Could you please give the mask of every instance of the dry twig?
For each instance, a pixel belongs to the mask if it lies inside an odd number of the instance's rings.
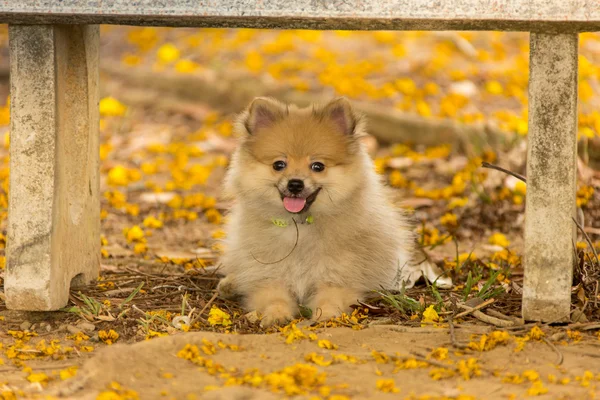
[[[194,318],[190,323],[190,327],[194,325],[201,317],[204,312],[214,301],[218,296],[218,292],[215,292],[213,296],[211,298],[204,306],[200,311]]]
[[[433,360],[415,351],[410,351],[411,356],[396,356],[397,358],[406,359],[412,359],[410,358],[420,361],[425,362],[431,365],[439,367],[448,369],[457,370],[457,367],[454,366],[450,364],[446,364],[438,361],[437,360]]]
[[[459,307],[471,312],[473,316],[483,322],[496,326],[504,328],[514,326],[514,322],[504,320],[484,314],[483,312],[476,310],[463,304],[462,303]]]
[[[453,317],[456,318],[460,318],[470,314],[475,311],[482,309],[495,302],[495,299],[492,298],[480,304],[475,307],[469,307],[465,305],[463,308],[463,304],[459,304],[459,307],[466,309],[467,311],[462,312]]]
[[[564,359],[563,355],[560,351],[551,341],[546,338],[542,337],[541,339],[550,347],[552,348],[557,355],[558,357],[556,364],[559,365],[561,365],[562,364]]]
[[[510,171],[506,169],[490,163],[486,162],[482,162],[482,167],[486,168],[493,169],[503,172],[516,178],[522,180],[520,181],[526,182],[526,177],[520,174]]]

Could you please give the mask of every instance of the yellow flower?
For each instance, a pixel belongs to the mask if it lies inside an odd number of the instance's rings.
[[[217,230],[212,233],[211,236],[214,239],[222,239],[226,237],[226,233],[225,231],[220,229],[221,230]]]
[[[451,210],[456,208],[463,207],[468,203],[468,199],[467,197],[463,197],[461,198],[454,198],[450,201],[448,205],[448,209]]]
[[[248,69],[253,72],[258,72],[262,70],[263,68],[263,60],[261,54],[256,51],[251,51],[247,54],[245,62]]]
[[[400,171],[395,170],[390,173],[389,179],[391,187],[399,187],[397,188],[405,187],[409,184],[408,183],[401,173]]]
[[[393,379],[378,379],[376,383],[376,389],[380,391],[386,393],[397,393],[400,391],[397,387],[396,389],[395,383]]]
[[[574,330],[567,329],[567,336],[572,340],[576,342],[582,341],[583,337],[580,331],[572,331]]]
[[[392,49],[392,54],[399,58],[401,58],[405,56],[406,54],[406,48],[401,44],[396,44]]]
[[[451,369],[445,368],[433,368],[435,369],[431,369],[429,373],[430,377],[434,380],[439,380],[451,378],[455,376],[455,371]]]
[[[376,158],[374,161],[374,165],[376,173],[381,174],[383,174],[385,171],[387,160],[388,159],[382,158]]]
[[[106,160],[109,154],[112,150],[112,145],[108,143],[104,143],[100,145],[100,159],[101,161]]]
[[[514,191],[516,194],[525,195],[526,193],[526,183],[522,181],[519,180],[515,185]]]
[[[179,60],[175,65],[175,70],[180,73],[184,74],[193,72],[199,68],[198,64],[190,60]]]
[[[489,237],[488,241],[489,243],[494,245],[498,245],[502,247],[508,247],[510,244],[510,242],[503,234],[499,233],[494,233]]]
[[[119,334],[115,331],[111,329],[107,332],[104,330],[99,331],[98,334],[99,339],[101,340],[108,345],[112,344],[119,338]]]
[[[486,91],[491,94],[498,95],[503,93],[503,88],[501,84],[497,81],[494,80],[487,82],[485,86]]]
[[[146,244],[144,243],[136,243],[134,246],[134,253],[137,254],[143,254],[143,253],[147,252],[148,248]]]
[[[124,167],[119,165],[110,169],[108,173],[108,184],[114,186],[124,186],[128,185],[129,181],[128,170]]]
[[[538,326],[534,326],[530,331],[528,335],[531,339],[537,340],[541,340],[545,335],[545,334]]]
[[[440,90],[438,85],[436,83],[432,82],[428,82],[424,87],[424,90],[427,95],[433,95],[438,94]]]
[[[60,370],[59,375],[61,380],[65,380],[73,377],[76,375],[78,367],[77,366],[73,366],[66,369]]]
[[[395,81],[395,84],[399,91],[405,95],[410,96],[414,95],[416,91],[416,85],[412,79],[408,78],[403,78]]]
[[[425,101],[419,100],[416,106],[418,114],[424,117],[429,117],[433,114],[430,107]]]
[[[485,334],[481,335],[479,342],[471,342],[467,345],[470,349],[478,351],[489,351],[501,344],[506,344],[511,339],[510,335],[506,332],[502,331],[495,331],[489,334]]]
[[[533,382],[535,381],[540,379],[539,373],[533,370],[527,370],[522,373],[522,375],[523,377],[528,380],[532,382]]]
[[[208,196],[209,197],[204,197],[202,201],[202,207],[206,209],[214,208],[216,205],[216,200],[214,197]]]
[[[163,226],[163,222],[162,221],[157,219],[153,216],[149,216],[145,218],[143,222],[143,225],[149,228],[160,228]]]
[[[440,223],[450,229],[457,227],[457,216],[451,213],[447,213],[440,218]]]
[[[439,316],[437,312],[434,308],[434,305],[430,305],[423,313],[423,315],[422,322],[427,323],[431,323],[438,322],[439,320]]]
[[[594,193],[595,189],[591,186],[581,186],[577,191],[576,196],[577,194],[577,200],[576,198],[577,206],[580,206],[579,207],[587,205],[589,201],[592,197]]]
[[[548,392],[548,388],[546,388],[540,380],[536,380],[538,381],[533,382],[532,386],[527,390],[527,394],[530,396],[536,396],[545,394]]]
[[[222,216],[219,212],[219,211],[213,208],[209,209],[205,212],[206,219],[207,217],[208,222],[215,224],[220,224],[222,221]]]
[[[30,373],[27,379],[29,382],[34,383],[38,382],[41,383],[47,383],[50,378],[44,373]]]
[[[232,324],[230,315],[216,306],[213,305],[209,313],[208,321],[211,326],[221,325],[226,327]]]
[[[100,100],[99,105],[99,109],[100,115],[105,116],[121,116],[125,114],[127,108],[120,102],[116,99],[112,97],[107,97]]]
[[[229,121],[223,121],[217,128],[217,130],[220,135],[227,137],[231,136],[233,131],[233,124]]]
[[[132,226],[134,227],[128,228],[130,229],[125,228],[124,233],[126,238],[129,243],[142,241],[144,238],[144,233],[142,229],[137,225]]]
[[[139,56],[132,54],[125,54],[122,58],[122,62],[127,65],[130,66],[134,66],[140,64],[142,60]]]
[[[579,82],[578,93],[579,91],[579,97],[581,101],[586,102],[590,100],[594,95],[594,92],[588,80],[583,80]]]
[[[3,107],[0,107],[0,126],[9,125],[10,123],[10,107],[7,105]]]
[[[338,346],[332,343],[328,340],[322,339],[323,340],[318,340],[318,345],[320,348],[331,349],[329,350],[334,350],[338,348]]]
[[[442,347],[433,350],[430,355],[433,358],[437,360],[444,360],[448,358],[449,351],[448,348]]]
[[[314,352],[310,353],[305,356],[305,361],[311,362],[317,365],[322,366],[328,366],[332,364],[334,360],[325,360],[324,356],[318,354]]]
[[[472,377],[481,375],[481,370],[478,364],[477,359],[474,358],[470,358],[466,360],[460,360],[458,364],[458,368],[459,372],[464,380],[468,380]]]
[[[160,61],[165,64],[171,63],[179,59],[180,55],[180,51],[177,47],[170,43],[166,43],[159,48],[157,52],[157,56]]]

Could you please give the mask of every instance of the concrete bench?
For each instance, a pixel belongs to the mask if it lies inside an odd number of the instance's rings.
[[[11,75],[11,118],[10,185],[7,258],[5,289],[8,308],[27,310],[55,310],[67,304],[70,284],[89,282],[97,277],[100,261],[100,217],[98,166],[98,64],[99,24],[152,25],[157,26],[385,30],[499,30],[530,31],[529,135],[525,237],[525,278],[523,292],[523,317],[528,320],[554,321],[565,320],[569,317],[575,229],[572,219],[576,209],[576,167],[578,32],[600,30],[600,4],[595,0],[321,0],[264,0],[256,2],[240,0],[137,0],[92,1],[88,0],[20,0],[0,2],[0,23],[9,23]]]

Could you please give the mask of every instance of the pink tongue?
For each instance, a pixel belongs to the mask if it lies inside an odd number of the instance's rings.
[[[304,207],[306,203],[306,199],[304,198],[299,198],[285,197],[283,200],[283,204],[286,210],[293,213],[297,213],[301,211]]]

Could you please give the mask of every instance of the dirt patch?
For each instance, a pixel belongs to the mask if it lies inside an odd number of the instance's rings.
[[[542,341],[529,340],[522,351],[514,351],[518,341],[514,338],[490,351],[453,351],[449,345],[450,338],[446,328],[430,328],[374,327],[358,331],[346,328],[319,329],[314,331],[300,330],[307,334],[314,333],[318,339],[299,339],[287,344],[284,334],[256,335],[236,335],[205,332],[179,334],[128,345],[115,345],[105,348],[84,364],[77,376],[59,385],[50,386],[44,393],[59,394],[66,398],[95,399],[100,393],[109,391],[125,396],[134,392],[142,399],[157,398],[258,399],[281,398],[298,391],[298,398],[332,398],[336,395],[365,399],[383,398],[383,391],[396,389],[403,398],[469,398],[492,399],[523,398],[530,394],[539,393],[541,398],[583,399],[593,397],[600,374],[597,357],[598,345],[586,340],[558,348],[565,358],[561,366],[556,365],[557,353]],[[177,353],[189,345],[198,347],[203,366],[183,358]],[[457,330],[457,340],[468,342],[474,332],[489,331],[483,327],[468,327]],[[439,355],[444,352],[431,350],[450,347],[447,359]],[[434,353],[433,366],[420,361]],[[284,371],[289,370],[277,378],[265,374]],[[324,339],[338,349],[326,349],[329,345],[318,342]],[[283,375],[293,376],[290,384]],[[234,350],[220,347],[234,345]],[[506,384],[506,380],[520,383]],[[434,378],[449,375],[441,380]]]

